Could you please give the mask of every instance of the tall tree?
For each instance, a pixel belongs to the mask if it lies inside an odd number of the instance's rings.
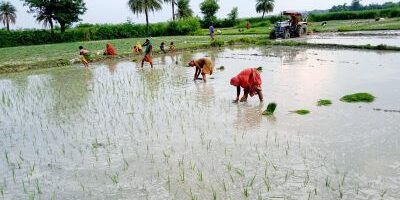
[[[169,3],[171,3],[172,7],[172,18],[174,22],[175,19],[175,5],[177,5],[177,4],[176,0],[164,0],[164,2]]]
[[[179,18],[183,18],[192,17],[193,13],[193,11],[190,7],[190,0],[178,0],[177,3],[177,5],[178,9],[177,14]]]
[[[10,23],[15,24],[16,22],[16,17],[17,19],[16,13],[17,11],[15,7],[9,2],[4,1],[0,3],[0,20],[6,27],[9,32],[10,28]]]
[[[220,7],[217,0],[204,0],[200,5],[200,9],[202,13],[203,15],[204,13],[204,22],[209,25],[210,25],[216,21],[216,17],[215,15],[219,9]]]
[[[265,14],[265,13],[272,12],[274,9],[274,0],[256,0],[256,11],[259,13],[263,13],[262,18],[264,18]]]
[[[361,10],[362,8],[362,6],[360,2],[362,1],[360,0],[353,0],[351,6],[351,10]]]
[[[161,7],[162,1],[160,0],[129,0],[128,4],[130,8],[133,13],[138,15],[145,12],[147,29],[147,34],[149,34],[149,19],[148,15],[150,11],[154,12],[162,9],[162,5]]]
[[[76,22],[80,21],[81,20],[79,16],[84,14],[85,13],[87,9],[86,10],[85,2],[82,0],[58,0],[55,11],[54,12],[54,18],[60,25],[61,32],[65,32],[66,26],[69,26]]]
[[[45,26],[49,25],[53,33],[54,20],[60,24],[61,32],[65,32],[66,26],[70,25],[73,23],[80,21],[79,16],[85,13],[86,9],[85,4],[83,0],[23,0],[25,5],[29,7],[28,13],[35,13],[36,20],[43,23]]]

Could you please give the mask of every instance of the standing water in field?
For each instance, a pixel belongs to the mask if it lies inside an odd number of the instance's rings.
[[[299,38],[294,40],[304,41],[309,43],[326,44],[354,45],[371,45],[373,46],[382,45],[400,47],[400,31],[395,30],[391,31],[355,31],[338,33],[336,32],[318,33],[307,36],[303,38]]]
[[[255,199],[259,198],[302,199],[400,199],[400,193],[400,102],[400,69],[396,64],[400,62],[399,53],[364,51],[268,47],[229,49],[154,58],[155,69],[146,66],[142,71],[139,64],[125,61],[94,64],[87,70],[77,66],[4,75],[0,75],[0,198],[13,199],[210,199]],[[260,104],[257,97],[249,98],[247,103],[231,104],[236,94],[236,88],[229,85],[229,79],[245,68],[263,66],[262,76],[265,104]],[[192,81],[194,69],[181,66],[191,59],[208,56],[215,62],[215,66],[224,66],[224,70],[218,70],[207,83]],[[377,98],[371,103],[347,103],[339,101],[342,96],[360,92],[369,92]],[[273,116],[266,117],[261,114],[271,101],[279,104]],[[321,99],[331,99],[332,105],[325,107],[317,106],[316,102]],[[289,111],[304,109],[311,111],[308,115],[296,115]]]

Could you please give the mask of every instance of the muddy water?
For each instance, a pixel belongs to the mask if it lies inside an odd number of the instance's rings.
[[[384,44],[384,45],[400,47],[400,31],[359,31],[355,32],[333,33],[320,33],[308,36],[304,38],[298,40],[305,41],[310,43],[329,44],[355,45],[367,45],[369,44],[374,46]]]
[[[180,55],[156,58],[155,69],[146,68],[141,70],[136,63],[122,60],[108,63],[93,64],[89,71],[78,66],[1,76],[0,83],[0,144],[0,195],[6,199],[211,199],[255,199],[259,198],[298,199],[400,199],[400,115],[399,111],[400,83],[399,54],[367,51],[259,47],[187,53]],[[263,66],[263,86],[266,102],[261,105],[255,96],[246,103],[232,104],[236,89],[229,85],[229,79],[246,67]],[[225,65],[225,71],[217,71],[207,83],[193,82],[193,69],[182,67],[183,61],[209,55],[218,66]],[[338,100],[341,96],[355,92],[369,92],[378,97],[372,104],[345,104]],[[278,107],[274,117],[264,117],[260,115],[267,102],[278,102]],[[333,105],[329,107],[316,107],[316,101],[322,98],[333,100]],[[311,114],[304,116],[289,113],[297,109],[309,109]]]

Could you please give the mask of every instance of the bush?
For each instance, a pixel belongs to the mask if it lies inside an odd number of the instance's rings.
[[[373,19],[382,17],[391,18],[396,17],[400,17],[400,7],[393,7],[395,8],[376,10],[352,11],[333,12],[316,14],[310,14],[309,19],[312,21],[316,22],[334,20],[340,20],[361,19]]]
[[[216,38],[218,39],[215,39],[210,42],[210,46],[215,47],[219,47],[223,46],[225,42],[223,40]]]
[[[177,21],[173,21],[168,23],[167,30],[168,35],[192,35],[197,32],[200,28],[200,23],[198,18],[184,18],[186,19],[181,19]]]
[[[27,45],[34,45],[55,43],[99,40],[116,39],[140,37],[148,37],[146,25],[140,24],[135,24],[125,23],[123,24],[118,24],[114,25],[106,24],[101,25],[89,24],[80,24],[76,27],[71,29],[67,29],[65,33],[55,30],[54,35],[47,30],[20,30],[8,32],[4,30],[0,30],[0,47],[7,47]],[[190,18],[188,19],[180,20],[175,22],[151,24],[149,28],[150,35],[153,36],[184,35],[193,34],[200,29],[200,21],[196,18]]]

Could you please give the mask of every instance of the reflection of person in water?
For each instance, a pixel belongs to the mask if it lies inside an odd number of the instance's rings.
[[[119,62],[110,62],[108,65],[109,70],[110,74],[114,74],[116,70],[118,63]]]
[[[249,94],[252,98],[256,93],[259,97],[261,103],[263,100],[263,96],[261,87],[261,83],[262,83],[260,74],[256,68],[250,68],[242,71],[236,76],[235,77],[231,79],[230,84],[237,87],[237,96],[235,100],[234,101],[236,104],[239,100],[239,97],[241,92],[241,88],[245,89],[244,90],[244,94],[242,98],[241,97],[240,102],[246,102]]]
[[[237,129],[244,130],[248,130],[253,128],[257,128],[260,124],[262,122],[263,116],[261,115],[264,105],[265,104],[261,103],[260,104],[256,106],[244,105],[238,105],[237,108],[237,116],[235,120],[234,121],[234,125]]]

